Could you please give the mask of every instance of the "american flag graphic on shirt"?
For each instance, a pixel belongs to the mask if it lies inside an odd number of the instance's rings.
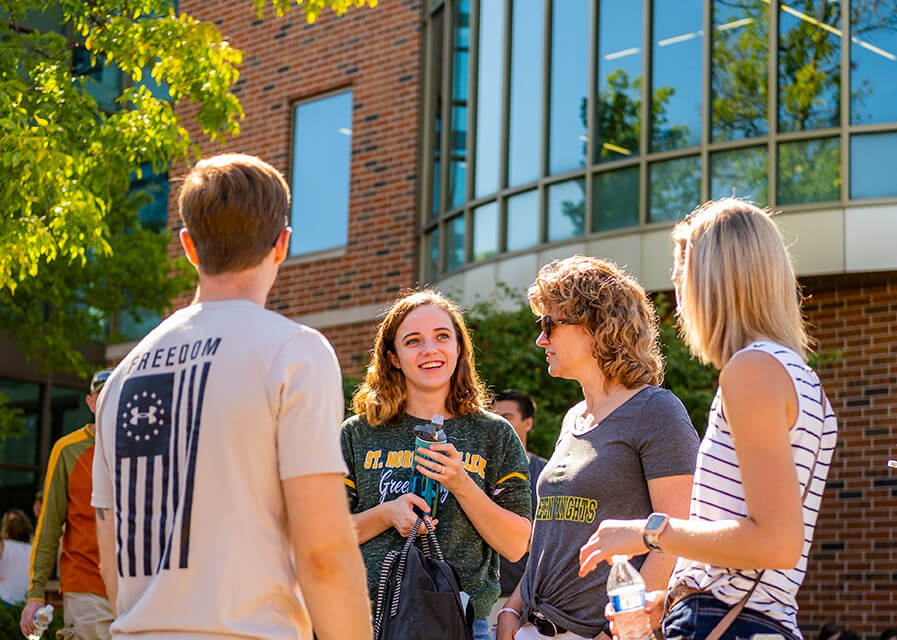
[[[190,531],[197,449],[199,440],[203,401],[210,362],[191,365],[175,372],[134,377],[124,381],[117,408],[115,446],[115,493],[117,553],[118,572],[121,577],[151,576],[171,568],[188,568]]]

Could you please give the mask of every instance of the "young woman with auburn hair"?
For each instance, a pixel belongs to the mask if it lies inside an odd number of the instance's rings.
[[[497,640],[537,640],[546,636],[571,640],[596,637],[608,640],[605,615],[607,568],[580,579],[578,548],[586,542],[597,524],[608,518],[645,517],[654,510],[686,515],[698,440],[685,408],[672,393],[659,387],[663,374],[663,361],[658,346],[657,316],[641,285],[610,262],[590,257],[576,256],[544,266],[528,291],[531,308],[540,318],[541,333],[535,343],[545,349],[549,375],[579,382],[585,399],[571,408],[565,416],[557,444],[538,481],[538,503],[528,564],[521,582],[498,616]],[[633,560],[648,585],[655,589],[667,583],[673,564],[665,555],[653,552]]]
[[[484,386],[476,373],[471,338],[458,307],[436,291],[426,290],[407,294],[394,303],[379,326],[365,379],[353,398],[352,408],[356,415],[344,421],[342,433],[343,453],[350,471],[346,481],[353,518],[367,569],[371,596],[375,601],[381,565],[388,551],[400,549],[417,519],[414,508],[429,512],[426,502],[410,492],[412,455],[420,473],[438,481],[443,488],[434,523],[444,555],[460,574],[462,589],[470,595],[475,617],[474,638],[489,638],[485,619],[500,592],[498,578],[499,554],[515,561],[525,553],[530,535],[530,497],[527,456],[514,430],[505,420],[485,410],[489,400]],[[414,451],[414,426],[429,422],[436,414],[443,415],[447,442]]]
[[[681,332],[695,356],[720,369],[719,387],[711,406],[707,431],[699,452],[689,519],[671,518],[648,539],[678,561],[667,590],[651,594],[648,611],[659,620],[664,599],[668,610],[662,626],[667,640],[705,639],[733,607],[744,607],[722,636],[723,640],[769,633],[799,639],[796,595],[805,573],[816,520],[837,435],[837,423],[817,375],[806,363],[808,340],[800,310],[800,292],[785,244],[769,213],[741,200],[730,198],[703,204],[674,228],[674,280]],[[582,573],[588,573],[614,554],[645,551],[644,520],[605,521],[581,551]]]

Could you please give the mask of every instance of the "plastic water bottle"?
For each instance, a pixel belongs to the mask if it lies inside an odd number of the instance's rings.
[[[49,626],[53,619],[53,606],[48,604],[35,611],[33,618],[33,622],[35,629],[33,633],[28,636],[28,640],[39,640],[44,632]]]
[[[614,555],[607,583],[607,595],[615,612],[614,623],[617,637],[621,640],[643,640],[653,637],[649,618],[644,609],[646,601],[646,592],[644,580],[630,563],[626,555]]]
[[[430,508],[429,516],[435,519],[440,492],[440,482],[427,477],[417,471],[415,460],[412,458],[412,476],[411,491],[425,500]],[[435,414],[429,424],[423,424],[414,428],[415,440],[415,459],[417,447],[429,448],[432,444],[445,443],[447,439],[443,429],[444,419],[442,415]]]

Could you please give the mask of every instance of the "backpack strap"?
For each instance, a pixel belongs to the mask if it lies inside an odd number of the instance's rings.
[[[374,638],[379,638],[383,623],[384,605],[389,582],[389,575],[397,560],[400,554],[398,551],[393,550],[388,552],[382,565],[379,580],[376,604],[375,609]]]
[[[423,522],[427,531],[421,532],[421,538],[424,554],[428,557],[434,557],[430,547],[431,545],[435,551],[435,557],[442,562],[446,562],[433,526],[429,519],[418,518],[418,523]]]

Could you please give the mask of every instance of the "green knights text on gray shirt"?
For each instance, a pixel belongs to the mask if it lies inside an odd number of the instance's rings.
[[[429,421],[405,414],[401,419],[372,428],[363,416],[357,415],[345,420],[342,430],[343,455],[350,471],[346,481],[351,511],[357,514],[410,491],[414,445],[413,427]],[[529,519],[531,515],[528,461],[522,445],[509,423],[494,414],[482,411],[468,417],[446,419],[444,429],[448,440],[461,454],[464,467],[476,484],[500,506]],[[460,575],[463,590],[470,594],[476,618],[486,617],[500,592],[498,579],[499,554],[482,539],[454,497],[443,489],[437,512],[437,536],[447,561],[453,565]],[[391,526],[381,534],[361,545],[372,601],[376,599],[376,590],[383,561],[388,551],[401,549],[405,539]]]

